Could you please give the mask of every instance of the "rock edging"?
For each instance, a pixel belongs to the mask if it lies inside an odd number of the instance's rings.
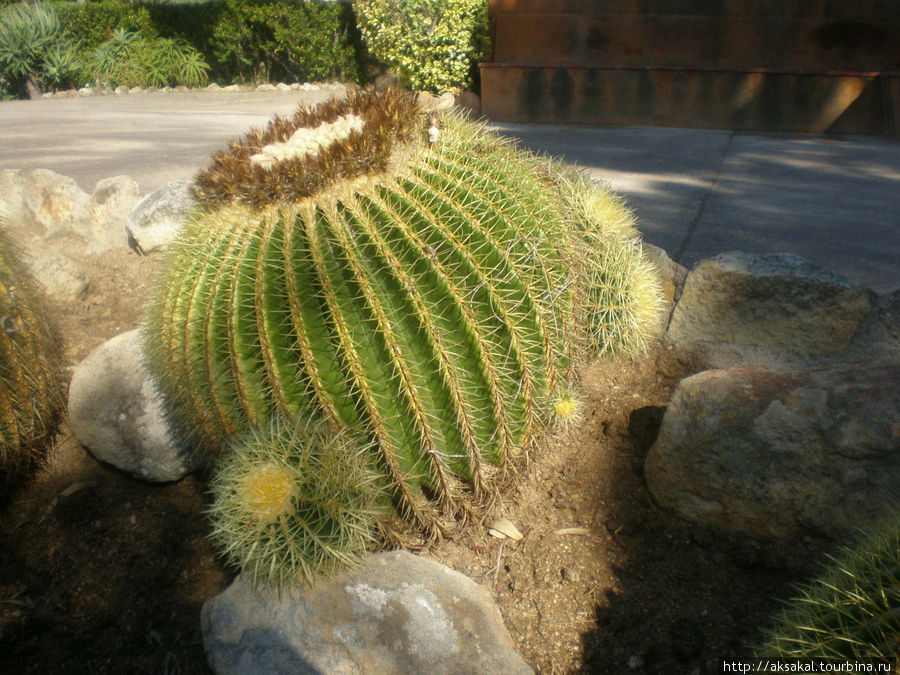
[[[313,91],[323,89],[344,89],[347,85],[339,83],[298,83],[266,83],[255,86],[249,85],[232,84],[223,86],[213,82],[205,87],[197,87],[193,88],[181,85],[172,87],[148,87],[134,86],[130,87],[121,85],[114,88],[109,86],[85,86],[78,89],[70,89],[43,93],[41,99],[48,99],[82,98],[96,96],[117,96],[156,93],[160,94],[207,91],[218,92],[274,92],[289,93],[299,91]]]
[[[699,361],[705,370],[681,381],[675,391],[645,465],[645,479],[658,504],[682,517],[706,525],[763,538],[785,538],[808,532],[839,538],[886,515],[897,503],[900,481],[900,290],[882,296],[844,277],[821,270],[797,256],[730,252],[699,262],[685,276],[680,295],[674,302],[664,343],[686,361]]]
[[[854,364],[811,370],[778,372],[759,365],[704,371],[681,381],[666,412],[659,437],[646,458],[645,473],[648,486],[657,503],[683,517],[725,530],[737,530],[758,538],[787,538],[811,532],[832,537],[845,537],[862,524],[876,522],[890,513],[900,489],[900,452],[896,439],[900,424],[900,363]]]
[[[70,178],[50,170],[38,169],[27,173],[20,170],[0,170],[0,223],[23,248],[25,261],[50,298],[64,302],[82,300],[89,292],[89,277],[84,265],[78,259],[88,256],[95,256],[128,246],[142,254],[160,251],[173,239],[193,207],[189,181],[174,181],[142,198],[138,184],[128,176],[116,176],[100,180],[89,195]]]
[[[209,664],[218,675],[269,675],[277,673],[494,673],[524,674],[533,672],[516,651],[489,592],[465,576],[441,564],[403,551],[393,551],[369,556],[360,567],[330,581],[321,581],[312,589],[297,587],[281,591],[253,587],[240,575],[227,590],[203,603],[202,627]]]

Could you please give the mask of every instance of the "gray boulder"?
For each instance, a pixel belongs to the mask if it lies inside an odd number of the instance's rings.
[[[90,198],[90,220],[88,238],[88,252],[97,253],[116,248],[124,248],[127,242],[127,238],[124,228],[126,220],[140,199],[140,190],[138,184],[128,176],[121,175],[98,181]]]
[[[86,271],[81,264],[64,255],[50,251],[38,245],[30,245],[27,250],[27,254],[24,259],[26,263],[46,294],[51,298],[65,302],[72,302],[84,298],[88,292],[89,284]]]
[[[128,217],[125,226],[129,244],[137,253],[146,254],[163,248],[173,240],[194,206],[194,200],[191,191],[192,182],[184,180],[176,180],[145,196],[134,208]]]
[[[29,226],[33,224],[30,213],[26,206],[24,196],[26,175],[23,171],[15,169],[0,170],[0,223],[4,228],[13,230]]]
[[[891,293],[879,294],[876,299],[872,310],[863,322],[850,344],[836,356],[835,360],[858,361],[889,360],[900,363],[900,290],[896,290]]]
[[[152,481],[174,481],[199,468],[197,459],[180,446],[167,419],[161,399],[144,364],[138,329],[115,337],[93,350],[76,368],[70,385],[68,406],[71,427],[75,436],[95,457],[139,478]]]
[[[59,231],[67,231],[76,233],[85,237],[89,236],[90,206],[90,197],[77,184],[73,179],[50,170],[38,169],[28,174],[23,185],[23,200],[32,220],[42,227],[45,234],[53,234]]]
[[[838,537],[879,519],[897,501],[900,488],[900,366],[896,363],[863,363],[785,373],[757,366],[705,371],[681,381],[665,413],[659,435],[646,460],[645,475],[649,490],[660,505],[690,520],[759,537],[789,537],[809,530]]]
[[[871,309],[874,299],[873,292],[840,275],[820,270],[804,259],[789,254],[754,254],[731,252],[701,261],[687,275],[682,294],[672,313],[667,339],[672,346],[702,355],[708,367],[727,367],[750,363],[796,367],[806,365],[846,347]]]
[[[205,602],[201,613],[204,641],[209,663],[218,675],[267,675],[309,673],[430,673],[500,673],[509,674],[533,672],[518,655],[489,592],[463,575],[437,563],[401,550],[369,556],[361,567],[334,580],[318,582],[312,590],[299,587],[282,592],[254,588],[240,575],[227,590]]]

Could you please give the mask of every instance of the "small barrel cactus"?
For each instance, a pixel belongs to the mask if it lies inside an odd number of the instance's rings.
[[[59,341],[48,321],[41,297],[29,271],[21,261],[6,234],[0,231],[0,502],[17,482],[24,480],[41,464],[50,448],[62,415],[64,403]]]
[[[365,463],[366,442],[356,441],[346,430],[336,433],[324,423],[301,419],[293,425],[281,420],[261,430],[253,430],[240,440],[238,450],[224,456],[212,483],[213,503],[211,513],[214,524],[213,539],[220,542],[224,553],[254,579],[264,579],[278,586],[288,585],[297,578],[312,580],[318,574],[327,575],[355,561],[374,544],[378,515],[376,477]]]
[[[521,151],[478,125],[453,115],[430,118],[407,92],[366,90],[271,123],[230,144],[196,180],[197,213],[185,227],[171,255],[145,326],[147,353],[167,399],[197,443],[216,456],[248,430],[264,429],[275,421],[324,420],[337,429],[352,429],[370,439],[369,462],[400,521],[439,537],[445,515],[477,516],[496,495],[496,485],[515,457],[524,456],[537,432],[551,421],[554,396],[575,360],[603,351],[639,353],[659,324],[660,294],[653,271],[642,258],[630,215],[611,194],[560,165]]]
[[[761,656],[778,658],[881,659],[890,660],[896,667],[900,662],[900,511],[880,527],[862,536],[859,542],[832,560],[822,575],[802,589],[800,596],[791,602],[778,618],[765,643],[758,651]]]

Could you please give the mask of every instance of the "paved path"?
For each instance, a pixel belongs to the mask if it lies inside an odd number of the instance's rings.
[[[609,181],[614,189],[627,197],[638,216],[645,239],[665,249],[675,259],[689,267],[698,260],[726,251],[789,252],[809,259],[822,268],[834,270],[882,292],[900,288],[900,141],[875,137],[849,137],[827,138],[806,135],[737,133],[726,131],[660,128],[562,127],[562,126],[498,125],[504,132],[519,138],[529,147],[562,156],[588,169],[592,177]]]
[[[685,265],[723,251],[788,252],[805,257],[821,267],[840,272],[882,292],[900,287],[900,141],[875,137],[824,137],[799,135],[734,133],[723,131],[654,128],[497,124],[498,130],[516,137],[532,149],[563,157],[586,168],[593,177],[608,181],[636,210],[643,235]],[[49,168],[74,178],[88,192],[101,177],[130,174],[146,193],[176,178],[189,178],[208,163],[209,154],[253,126],[263,125],[273,113],[288,114],[301,102],[316,103],[331,94],[324,90],[286,93],[195,92],[0,103],[0,168]]]
[[[198,170],[208,165],[210,154],[254,126],[262,126],[275,114],[290,114],[303,102],[312,105],[331,97],[331,90],[303,92],[215,92],[162,93],[6,102],[0,103],[0,168],[50,169],[74,178],[84,190],[90,192],[98,180],[120,174],[130,175],[148,193],[174,179],[191,179]]]

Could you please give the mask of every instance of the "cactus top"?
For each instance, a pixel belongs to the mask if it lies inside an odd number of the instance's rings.
[[[212,164],[197,175],[194,192],[199,203],[213,206],[236,201],[260,208],[275,203],[295,203],[331,188],[343,181],[384,173],[403,152],[418,140],[425,123],[424,114],[411,94],[399,91],[390,96],[374,96],[368,91],[354,91],[342,100],[333,100],[314,108],[302,107],[289,118],[277,116],[262,129],[255,129],[234,141],[225,149],[214,154]]]

